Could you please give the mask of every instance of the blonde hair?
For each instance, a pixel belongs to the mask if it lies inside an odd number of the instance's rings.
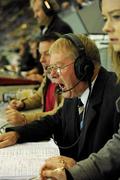
[[[67,51],[67,55],[65,56],[70,56],[75,59],[79,56],[79,51],[77,47],[74,47],[76,46],[72,43],[73,42],[69,40],[63,36],[63,37],[60,38],[54,42],[50,48],[50,54],[53,53],[63,52],[65,55]],[[80,41],[83,45],[85,50],[85,53],[87,57],[87,59],[91,60],[94,64],[99,64],[99,65],[101,64],[100,60],[100,56],[99,51],[97,47],[93,41],[86,36],[82,34],[77,34],[76,36]]]
[[[114,70],[117,75],[118,79],[119,82],[120,80],[120,52],[115,52],[112,46],[113,45],[109,46],[111,58],[112,58],[112,65]]]
[[[73,46],[72,42],[71,42],[64,38],[60,38],[54,42],[50,48],[49,52],[51,53],[49,54],[53,53],[57,53],[62,52],[68,57],[77,58],[78,54],[77,49]],[[67,51],[67,55],[66,53]]]

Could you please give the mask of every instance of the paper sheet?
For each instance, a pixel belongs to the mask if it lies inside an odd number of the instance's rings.
[[[54,141],[48,141],[50,142],[31,143],[26,143],[5,148],[1,149],[0,150],[0,179],[4,180],[3,179],[5,178],[12,179],[12,178],[19,179],[20,176],[22,180],[23,177],[33,177],[38,175],[40,171],[40,169],[46,159],[52,156],[54,156],[59,155],[59,151],[57,146],[52,142]]]
[[[5,109],[7,106],[8,105],[4,103],[0,103],[0,128],[7,124],[5,113]]]

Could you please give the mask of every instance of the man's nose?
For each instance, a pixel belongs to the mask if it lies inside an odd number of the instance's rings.
[[[45,57],[43,57],[45,56],[41,54],[40,58],[40,62],[43,63],[47,62],[46,61]]]
[[[59,75],[57,71],[55,70],[57,69],[52,68],[50,72],[50,75],[52,79],[56,79],[59,78]]]

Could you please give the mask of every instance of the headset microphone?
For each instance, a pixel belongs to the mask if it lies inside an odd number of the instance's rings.
[[[59,85],[57,86],[56,87],[55,93],[59,95],[62,94],[62,87],[61,89]]]
[[[76,87],[84,78],[86,76],[86,72],[81,78],[81,80],[80,78],[78,82],[74,84],[75,85],[70,88],[65,90],[61,90],[63,89],[58,85],[56,88],[56,94],[60,94],[70,91]]]
[[[62,90],[62,88],[58,85],[56,88],[56,94],[60,94],[70,91],[76,87],[80,82],[80,79],[74,86],[68,89],[64,90]]]

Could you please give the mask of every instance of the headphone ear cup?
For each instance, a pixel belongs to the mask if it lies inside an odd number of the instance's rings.
[[[79,80],[87,81],[91,80],[92,77],[94,72],[94,64],[90,61],[86,59],[81,58],[83,57],[79,57],[75,60],[74,67],[74,68],[76,76]]]
[[[52,16],[58,12],[59,12],[60,8],[58,2],[57,4],[56,0],[42,0],[42,6],[44,13],[48,16]]]

